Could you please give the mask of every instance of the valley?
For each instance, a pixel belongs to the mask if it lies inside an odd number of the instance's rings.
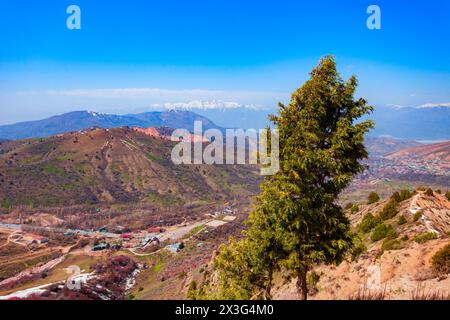
[[[112,129],[92,129],[45,138],[8,142],[0,145],[0,203],[3,208],[23,204],[32,207],[44,206],[71,205],[106,203],[127,203],[136,202],[150,203],[160,207],[179,206],[238,198],[247,193],[257,192],[260,179],[254,167],[244,166],[174,165],[170,159],[171,151],[175,143],[128,128],[116,128]]]
[[[227,243],[229,237],[240,238],[255,197],[263,180],[257,166],[241,165],[174,165],[170,159],[171,148],[176,144],[169,139],[172,129],[165,127],[137,128],[122,127],[106,129],[93,128],[42,138],[1,142],[0,147],[0,299],[68,299],[74,297],[88,299],[186,299],[194,282],[199,286],[213,276],[212,261],[221,244]],[[450,205],[444,194],[450,187],[449,157],[450,147],[449,142],[432,145],[426,145],[413,141],[388,138],[368,138],[366,142],[370,155],[365,162],[369,169],[356,177],[340,198],[340,203],[347,208],[347,214],[356,232],[366,214],[381,212],[393,193],[400,190],[416,190],[412,197],[400,203],[397,215],[386,222],[396,227],[398,235],[388,251],[381,248],[387,244],[371,241],[367,234],[360,235],[365,250],[357,261],[350,259],[336,268],[320,267],[315,271],[320,276],[311,294],[313,299],[335,299],[364,298],[371,291],[360,286],[373,266],[381,266],[381,282],[387,289],[383,298],[410,298],[411,292],[428,288],[445,291],[448,280],[438,280],[430,270],[429,258],[447,243],[450,220]],[[274,299],[297,299],[294,288],[280,278],[274,291]],[[76,265],[81,271],[77,278],[83,288],[81,292],[68,290],[64,283],[70,275],[67,269]],[[111,268],[122,281],[111,287],[103,268]],[[418,235],[436,231],[436,237],[423,244],[414,240]],[[378,203],[366,205],[369,192],[377,192],[382,200]],[[418,262],[429,276],[422,279],[417,273],[419,269]],[[433,196],[424,196],[423,187],[435,189]],[[407,225],[399,225],[396,221],[401,214],[406,217]],[[414,211],[422,211],[422,218],[414,221]],[[124,268],[114,269],[115,261],[122,261]],[[403,270],[402,265],[411,266]]]
[[[68,304],[86,300],[92,309],[78,308],[84,317],[111,311],[117,316],[126,317],[133,311],[160,319],[205,318],[287,319],[310,312],[317,318],[325,311],[350,315],[357,304],[349,300],[404,300],[406,305],[397,304],[402,315],[437,312],[441,300],[450,301],[450,53],[450,25],[448,21],[450,1],[304,1],[109,1],[75,1],[71,5],[53,1],[15,1],[0,1],[1,42],[0,59],[0,304],[3,318],[20,315],[22,301],[33,301],[33,313],[64,317],[69,308],[57,313],[58,300]],[[379,304],[356,315],[362,317],[377,310],[382,318],[392,313]],[[434,300],[427,305],[413,300]]]

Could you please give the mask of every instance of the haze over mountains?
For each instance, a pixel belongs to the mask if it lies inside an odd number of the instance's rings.
[[[423,160],[438,160],[445,161],[449,163],[449,171],[450,169],[450,140],[445,142],[428,145],[412,147],[413,148],[408,148],[396,151],[386,156],[390,159],[402,157],[414,157],[419,158]]]
[[[418,147],[424,145],[414,140],[396,139],[389,137],[377,137],[367,136],[365,139],[365,145],[368,151],[371,156],[380,157],[387,155],[396,151],[408,148]]]
[[[8,125],[0,126],[0,139],[14,140],[21,139],[48,137],[53,135],[96,127],[102,128],[133,127],[157,127],[166,126],[172,128],[184,128],[193,131],[194,121],[202,121],[204,131],[211,128],[220,128],[208,119],[190,111],[178,111],[172,110],[161,112],[151,112],[129,115],[119,115],[107,114],[89,111],[77,111],[54,116],[46,119],[34,121],[24,122]]]
[[[384,135],[389,135],[397,138],[421,140],[446,140],[450,139],[450,107],[446,106],[435,106],[433,107],[421,107],[417,108],[411,107],[400,107],[396,108],[388,107],[380,107],[375,110],[373,117],[376,122],[376,128],[370,133],[377,136]]]
[[[376,107],[374,113],[369,117],[376,122],[376,127],[370,133],[371,136],[389,136],[400,139],[421,140],[446,140],[450,139],[450,107],[435,105],[437,106],[419,107]],[[276,114],[277,110],[267,108],[263,109],[249,108],[241,108],[219,109],[190,109],[193,111],[212,120],[219,125],[223,127],[262,128],[268,125],[267,118],[269,114]]]
[[[14,140],[27,138],[46,137],[62,133],[81,130],[94,127],[109,128],[129,126],[134,127],[155,127],[166,126],[172,128],[183,128],[193,131],[194,120],[201,120],[203,124],[203,129],[221,128],[263,128],[269,125],[268,116],[277,112],[273,109],[241,106],[230,108],[191,108],[179,110],[154,111],[137,114],[117,115],[86,111],[77,111],[55,116],[45,119],[0,126],[0,139]],[[433,141],[450,139],[450,106],[430,106],[421,108],[405,107],[377,107],[370,118],[376,121],[376,128],[370,132],[370,136],[387,136],[400,139],[419,140],[428,140]]]

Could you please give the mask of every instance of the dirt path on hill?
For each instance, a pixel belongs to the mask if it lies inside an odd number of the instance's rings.
[[[12,282],[16,282],[27,276],[34,274],[42,273],[42,272],[53,269],[54,267],[60,263],[65,259],[66,255],[62,255],[64,256],[59,257],[48,262],[41,266],[37,267],[33,267],[28,269],[21,272],[15,276],[11,277],[0,282],[0,286],[3,286],[8,284]]]

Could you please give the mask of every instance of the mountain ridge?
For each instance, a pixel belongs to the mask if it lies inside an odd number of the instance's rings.
[[[373,136],[390,136],[398,139],[419,140],[446,140],[450,139],[450,107],[424,107],[420,108],[414,107],[389,107],[377,106],[372,114],[366,117],[375,121],[375,127],[369,134]],[[212,120],[222,126],[227,127],[233,124],[237,127],[248,128],[263,128],[269,125],[268,116],[271,114],[276,114],[277,110],[273,108],[265,109],[255,109],[236,108],[223,111],[211,109],[204,110],[190,109],[193,111]]]
[[[75,111],[54,116],[40,120],[23,122],[0,126],[0,139],[11,140],[15,140],[35,138],[42,138],[64,133],[98,127],[106,129],[120,127],[139,127],[143,128],[152,127],[158,127],[183,128],[193,132],[194,121],[202,120],[203,130],[215,128],[222,129],[217,125],[207,118],[190,111],[179,111],[171,110],[169,111],[155,111],[137,114],[119,115],[101,113],[90,111]]]
[[[96,127],[105,128],[121,127],[125,126],[146,128],[151,127],[160,127],[183,128],[193,132],[194,120],[202,120],[204,130],[216,128],[223,132],[223,128],[233,128],[254,129],[263,128],[269,125],[268,116],[277,112],[269,108],[260,109],[252,108],[238,107],[226,109],[197,109],[193,108],[180,110],[174,109],[163,111],[153,111],[136,114],[115,115],[89,111],[75,111],[35,121],[22,122],[0,126],[0,139],[15,140],[20,139],[46,137],[57,134]],[[372,115],[368,117],[376,121],[376,125],[369,135],[378,137],[389,136],[398,139],[429,141],[448,140],[450,136],[450,107],[426,107],[421,108],[405,107],[377,107]]]
[[[431,160],[438,159],[450,162],[450,140],[444,142],[433,144],[413,147],[395,151],[387,155],[387,158],[395,158],[409,156],[419,157],[427,160]]]
[[[134,128],[123,127],[110,129],[94,129],[57,135],[47,138],[12,141],[4,143],[0,146],[0,204],[4,207],[23,204],[38,206],[66,205],[104,203],[124,203],[144,201],[166,205],[188,203],[192,201],[205,201],[223,199],[232,199],[248,192],[256,192],[260,181],[256,167],[247,166],[205,165],[174,165],[171,160],[171,151],[176,142],[169,141],[163,137],[152,135],[147,132],[140,132]]]

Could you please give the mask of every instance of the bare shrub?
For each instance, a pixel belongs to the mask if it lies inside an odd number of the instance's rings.
[[[349,297],[349,300],[387,300],[388,298],[387,289],[386,284],[382,290],[370,290],[367,286],[367,282],[365,278],[364,281],[364,286],[359,288],[357,293],[354,294]]]
[[[427,290],[425,285],[419,283],[416,288],[412,291],[411,296],[411,300],[450,300],[450,293],[448,292],[438,290],[434,290],[430,289]]]

